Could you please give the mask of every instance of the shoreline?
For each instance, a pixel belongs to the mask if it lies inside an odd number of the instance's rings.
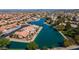
[[[31,42],[35,40],[35,39],[38,35],[39,34],[43,27],[40,27],[39,30],[38,30],[36,35],[34,35],[33,39],[29,42]]]
[[[63,36],[64,39],[68,39],[61,31],[57,31]]]

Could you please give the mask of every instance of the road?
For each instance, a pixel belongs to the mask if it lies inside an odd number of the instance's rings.
[[[24,27],[29,26],[29,24],[25,24],[21,26],[17,26],[16,28],[11,28],[13,29],[8,30],[2,34],[0,35],[1,39],[2,37],[6,37],[20,29],[22,29]]]

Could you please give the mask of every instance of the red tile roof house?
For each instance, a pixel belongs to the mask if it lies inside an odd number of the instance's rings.
[[[37,30],[38,29],[39,31],[39,27],[30,26],[26,27],[22,29],[15,32],[15,33],[8,37],[13,40],[15,39],[15,41],[17,40],[20,41],[18,40],[22,41],[26,41],[24,42],[29,41],[31,41],[33,38],[37,33],[36,29]]]
[[[19,36],[18,37],[19,39],[23,39],[27,37],[29,34],[29,32],[23,31],[22,32],[18,32],[14,33]]]
[[[5,26],[1,26],[0,28],[0,32],[6,32],[8,30],[17,26],[15,22],[14,24],[10,24]]]
[[[2,32],[6,30],[4,27],[0,27],[0,32]]]
[[[7,25],[7,28],[13,28],[17,26],[16,23],[12,23],[14,24]]]

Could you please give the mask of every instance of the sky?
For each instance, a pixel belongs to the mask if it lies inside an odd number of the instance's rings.
[[[79,9],[78,4],[79,6],[79,1],[78,3],[79,0],[0,0],[0,9]]]

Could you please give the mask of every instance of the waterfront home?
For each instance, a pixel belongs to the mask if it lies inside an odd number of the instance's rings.
[[[25,27],[17,31],[13,34],[9,36],[10,39],[14,38],[16,40],[20,40],[27,41],[32,40],[35,35],[36,35],[38,30],[39,30],[39,26],[31,25],[27,27]]]
[[[77,28],[78,26],[75,24],[71,24],[72,29],[73,28]]]

